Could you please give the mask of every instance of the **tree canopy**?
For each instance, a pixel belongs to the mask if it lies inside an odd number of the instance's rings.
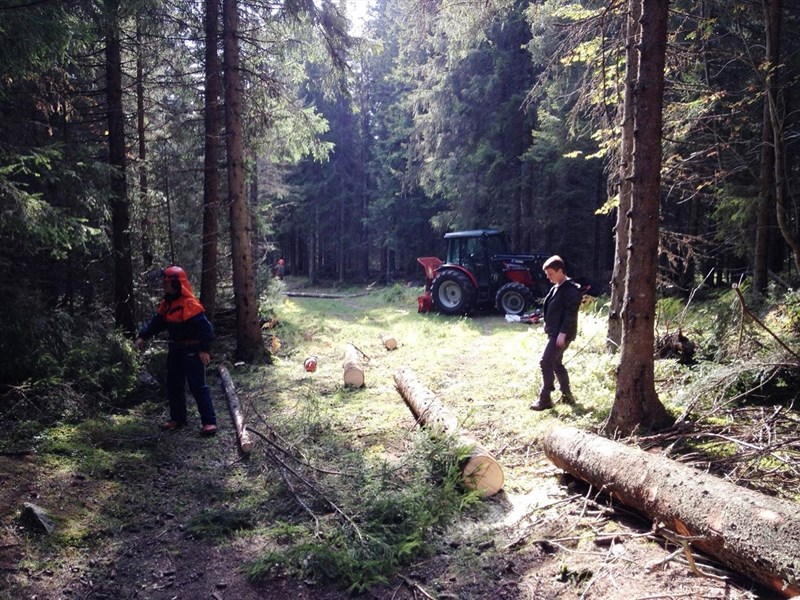
[[[283,256],[288,273],[344,283],[423,278],[416,257],[437,254],[440,235],[454,229],[494,227],[508,231],[516,251],[562,254],[577,273],[604,285],[615,267],[615,230],[628,225],[615,212],[627,193],[623,128],[630,41],[628,15],[640,3],[554,0],[542,3],[376,0],[360,36],[348,34],[348,4],[246,0],[224,4],[238,19],[223,61],[223,3],[179,0],[10,1],[0,7],[0,220],[3,322],[0,338],[6,357],[0,380],[12,384],[51,373],[52,338],[70,335],[51,324],[98,314],[128,332],[145,319],[154,298],[142,275],[154,266],[177,262],[220,294],[212,303],[253,306],[268,287],[272,264]],[[798,272],[797,137],[800,30],[797,0],[764,3],[678,0],[668,7],[663,75],[660,183],[655,187],[658,226],[645,236],[657,268],[653,285],[668,293],[689,294],[699,281],[716,284],[753,280],[756,295],[768,293],[769,281],[792,286]],[[209,110],[227,110],[228,120],[209,125]],[[222,89],[210,88],[209,67],[219,76]],[[239,146],[208,145],[210,139],[229,142],[236,135]],[[238,270],[245,256],[253,267]],[[21,342],[36,347],[19,353]],[[203,254],[215,242],[220,251]]]

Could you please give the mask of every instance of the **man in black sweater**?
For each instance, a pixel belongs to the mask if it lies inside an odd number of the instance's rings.
[[[555,390],[555,382],[557,378],[562,395],[561,400],[566,403],[574,403],[567,371],[562,362],[565,351],[577,334],[578,313],[582,299],[582,295],[579,284],[567,277],[563,260],[560,256],[554,255],[544,262],[543,269],[548,279],[553,285],[546,297],[543,304],[544,330],[548,339],[539,363],[542,373],[542,385],[538,400],[530,405],[530,409],[538,411],[553,408],[551,392]]]

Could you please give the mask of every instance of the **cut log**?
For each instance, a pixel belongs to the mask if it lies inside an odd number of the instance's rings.
[[[336,294],[313,292],[287,292],[283,293],[288,297],[313,298],[318,299],[341,299],[362,297],[369,295],[370,292],[366,292],[353,294]]]
[[[234,424],[236,428],[237,438],[241,451],[245,454],[249,454],[252,450],[254,444],[246,428],[240,402],[238,398],[233,381],[227,368],[220,364],[218,368],[220,375],[223,388],[227,398],[229,407]]]
[[[559,427],[549,431],[544,440],[545,453],[554,464],[632,507],[681,536],[691,538],[690,545],[715,557],[733,569],[788,597],[800,595],[800,505],[760,494],[675,462],[663,456],[655,455],[570,427]]]
[[[501,490],[504,482],[503,466],[482,447],[474,437],[460,429],[456,416],[436,398],[435,394],[420,383],[416,375],[412,370],[405,368],[397,371],[394,376],[396,388],[418,422],[422,425],[449,435],[456,436],[460,446],[471,448],[470,454],[460,465],[464,482],[469,489],[478,491],[485,496],[492,496]]]
[[[395,350],[398,344],[395,337],[387,333],[380,333],[379,337],[384,347],[388,350]]]
[[[359,350],[351,344],[345,345],[345,351],[343,363],[343,373],[344,385],[348,387],[354,387],[358,388],[363,387],[365,382],[364,371],[361,360],[361,354]]]

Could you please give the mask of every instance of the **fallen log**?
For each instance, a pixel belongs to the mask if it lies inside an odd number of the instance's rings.
[[[310,298],[319,299],[342,299],[363,297],[369,295],[370,292],[357,293],[353,294],[336,294],[316,292],[285,292],[284,295],[288,297]]]
[[[220,375],[224,392],[225,392],[233,421],[236,428],[237,437],[241,451],[245,454],[249,454],[252,450],[254,444],[247,430],[245,425],[240,403],[232,379],[228,370],[225,366],[220,364],[218,368]]]
[[[675,462],[663,456],[655,455],[570,427],[558,427],[548,432],[544,440],[545,455],[556,465],[649,517],[683,538],[688,544],[715,557],[733,569],[788,597],[800,595],[800,505],[749,490]]]
[[[356,347],[351,344],[346,344],[343,363],[343,375],[344,385],[348,387],[354,387],[359,388],[364,386],[365,382],[364,371],[361,360],[361,353]]]
[[[440,431],[445,434],[456,436],[460,446],[471,448],[470,454],[460,465],[464,482],[469,489],[478,491],[487,496],[492,496],[502,489],[504,478],[503,469],[499,462],[470,435],[461,431],[455,414],[440,402],[431,391],[421,384],[413,371],[403,367],[394,374],[396,388],[418,422],[426,427]]]
[[[395,337],[389,334],[384,332],[379,334],[379,338],[385,349],[390,350],[395,350],[398,345]]]

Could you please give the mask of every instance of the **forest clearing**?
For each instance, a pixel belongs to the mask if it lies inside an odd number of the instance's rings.
[[[576,403],[539,414],[527,409],[539,386],[537,362],[545,338],[540,325],[511,323],[495,312],[460,318],[416,313],[418,288],[398,285],[385,288],[336,290],[340,298],[280,298],[263,331],[274,355],[274,365],[238,365],[229,360],[233,342],[221,316],[209,376],[221,430],[213,439],[199,436],[196,414],[186,429],[158,432],[166,408],[158,381],[163,377],[164,347],[155,346],[143,356],[143,368],[154,376],[123,406],[107,407],[95,418],[74,422],[65,419],[40,432],[12,424],[0,456],[0,567],[2,598],[344,598],[358,593],[367,598],[500,598],[531,599],[774,598],[777,593],[753,583],[701,552],[664,537],[646,517],[566,474],[545,457],[541,438],[557,423],[593,432],[608,415],[613,398],[615,356],[606,353],[603,340],[607,321],[601,299],[582,306],[579,335],[564,358],[573,375]],[[703,360],[689,367],[670,359],[655,362],[659,393],[670,412],[687,415],[675,428],[650,437],[625,441],[771,496],[796,501],[797,440],[793,390],[754,405],[738,401],[728,371]],[[499,493],[483,499],[462,486],[454,444],[419,427],[394,385],[398,369],[410,369],[502,465],[505,483]],[[742,326],[733,295],[683,313],[684,332],[696,339],[702,353],[741,335],[745,346],[769,343],[752,323]],[[255,445],[249,455],[241,454],[217,369],[220,363],[228,368]],[[348,343],[360,351],[365,385],[354,389],[343,385],[343,359]],[[45,509],[55,526],[51,534],[36,532],[19,520],[25,501]],[[661,326],[674,322],[685,306],[660,304]],[[389,333],[398,343],[389,351],[380,336]],[[316,371],[303,368],[309,357],[316,357]],[[709,318],[713,304],[730,308]]]
[[[5,0],[0,17],[0,270],[0,598],[58,598],[522,598],[541,599],[770,598],[800,595],[797,401],[800,388],[800,231],[798,147],[800,36],[798,1],[399,0],[349,1],[177,0]],[[198,403],[186,414],[185,382]],[[529,311],[540,308],[547,333]]]

